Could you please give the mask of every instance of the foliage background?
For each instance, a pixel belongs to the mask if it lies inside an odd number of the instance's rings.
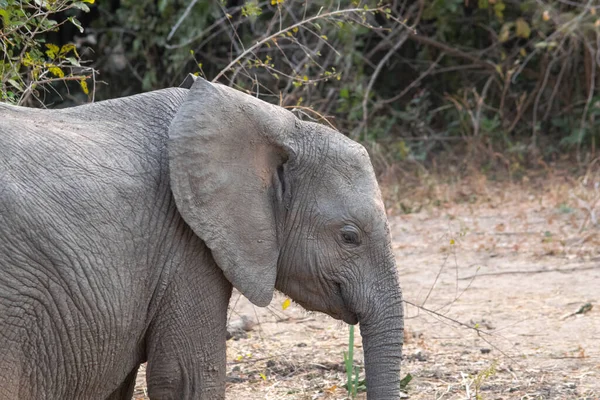
[[[369,145],[379,171],[395,170],[397,165],[427,165],[429,169],[443,158],[458,169],[474,162],[485,171],[502,171],[517,179],[524,169],[574,155],[580,163],[594,159],[600,132],[600,52],[599,1],[547,0],[434,0],[378,2],[336,1],[260,0],[129,0],[85,1],[0,0],[3,53],[2,100],[37,106],[59,107],[111,98],[178,85],[190,71],[256,93],[268,101],[287,106],[318,120],[324,117],[341,131]],[[70,49],[78,56],[58,60],[68,79],[50,79],[31,96],[18,96],[40,80],[40,68],[50,71],[43,76],[62,78],[51,73],[53,59],[47,53],[49,43],[59,50]],[[31,35],[33,28],[21,23],[32,18],[17,11],[38,8],[52,15],[44,19],[57,21]],[[22,47],[7,45],[17,32],[30,37],[28,45],[37,51],[22,52]],[[82,76],[95,87],[88,95],[81,89]],[[241,61],[224,70],[231,61],[242,54]],[[36,55],[34,64],[24,59],[26,54]],[[273,36],[262,45],[254,46],[258,41]]]

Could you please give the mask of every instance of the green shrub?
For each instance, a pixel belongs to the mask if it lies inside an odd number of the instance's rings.
[[[3,56],[0,62],[0,101],[18,104],[31,103],[44,103],[44,94],[52,85],[59,82],[76,81],[84,93],[89,94],[87,79],[91,78],[94,72],[91,68],[82,66],[76,46],[71,42],[59,45],[48,42],[45,38],[49,32],[54,32],[67,23],[74,25],[83,33],[83,28],[78,20],[70,14],[72,10],[89,11],[88,4],[93,4],[94,0],[75,1],[71,0],[0,0],[0,48]]]

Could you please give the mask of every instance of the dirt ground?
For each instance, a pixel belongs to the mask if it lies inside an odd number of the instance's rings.
[[[410,374],[413,378],[404,391],[407,399],[600,399],[600,227],[595,208],[600,196],[597,180],[554,177],[537,184],[496,184],[481,180],[458,185],[441,185],[435,189],[437,198],[418,206],[418,212],[390,215],[394,245],[406,306],[406,330],[402,375]],[[231,324],[237,325],[242,315],[256,324],[250,331],[241,333],[228,342],[228,399],[347,399],[342,352],[348,347],[348,327],[324,315],[306,312],[293,303],[283,311],[284,296],[278,293],[269,308],[256,308],[235,293],[231,303]],[[139,375],[135,399],[145,399],[143,369]],[[357,330],[355,363],[362,367],[361,340]],[[362,392],[357,398],[366,399]]]

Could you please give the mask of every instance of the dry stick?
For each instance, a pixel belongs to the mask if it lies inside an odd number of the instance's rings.
[[[495,76],[496,75],[491,75],[487,80],[482,91],[481,96],[478,95],[475,90],[476,104],[476,109],[475,116],[473,120],[474,130],[474,136],[479,136],[480,127],[481,113],[482,107],[485,101],[489,87]],[[473,117],[471,113],[472,119]]]
[[[445,257],[439,270],[432,285],[431,285],[427,294],[421,305],[422,306],[424,306],[434,289],[446,265],[447,261],[451,254],[447,254]]]
[[[546,38],[545,42],[549,43],[562,33],[567,32],[569,27],[580,22],[587,14],[591,7],[591,5],[594,0],[588,0],[584,10],[574,18],[570,20],[563,25],[559,28],[554,31],[551,35]],[[526,66],[531,60],[540,50],[540,48],[534,48],[532,52],[528,54],[521,64],[514,73],[512,77],[512,82],[515,83],[518,76],[524,70]],[[560,48],[568,35],[565,35],[562,42]],[[557,23],[558,26],[558,20]]]
[[[392,97],[393,98],[385,99],[378,102],[384,104],[388,104],[398,100],[405,95],[422,80],[429,75],[434,68],[438,65],[446,54],[446,53],[442,52],[434,62],[429,66],[427,70],[422,73],[418,78],[414,80],[405,88],[399,94]]]
[[[559,59],[557,55],[560,49],[562,49],[564,44],[569,36],[564,36],[557,48],[557,50],[553,53],[550,65],[547,65],[547,53],[544,57],[544,65],[545,71],[543,74],[543,82],[536,96],[533,112],[533,122],[531,142],[534,146],[537,146],[537,130],[536,126],[537,122],[537,111],[541,97],[547,85],[552,68]],[[558,87],[558,85],[562,77],[561,74],[564,73],[564,69],[565,63],[561,69],[552,93],[550,101],[549,100],[547,110],[542,119],[542,121],[546,121],[551,105],[551,100],[556,94]]]
[[[515,118],[507,130],[507,134],[512,132],[516,127],[518,123],[521,119],[525,111],[531,104],[534,98],[541,86],[542,81],[538,80],[538,82],[533,90],[521,106],[517,106],[517,114]],[[514,74],[513,79],[514,81]]]
[[[397,42],[388,52],[381,60],[378,64],[370,79],[365,92],[362,103],[363,117],[362,129],[367,129],[368,114],[368,110],[367,106],[369,94],[377,78],[383,67],[387,62],[397,51],[403,43],[407,40],[409,35],[406,32],[402,34]]]
[[[323,121],[333,129],[337,129],[336,128],[333,124],[332,125],[326,117],[317,111],[309,107],[301,106],[283,106],[283,108],[289,109],[293,111],[297,110],[301,112],[309,118],[313,120],[316,120],[310,116],[309,113],[313,113],[314,114],[318,117],[317,121]]]
[[[560,86],[564,73],[569,62],[569,56],[572,50],[566,55],[564,63],[563,62],[558,76],[549,100],[547,104],[547,107],[542,120],[545,121],[547,120],[552,109],[552,104]]]
[[[279,311],[276,311],[276,308],[269,306],[265,308],[265,309],[278,319],[277,320],[276,322],[283,322],[291,320],[292,318],[286,315],[284,312],[280,316]]]
[[[230,39],[231,44],[234,48],[235,47],[236,52],[240,51],[238,44],[241,45],[241,50],[243,51],[245,50],[243,42],[239,36],[236,28],[232,22],[230,18],[227,17],[228,14],[225,8],[220,4],[219,5],[219,6],[226,19],[227,22],[231,28],[231,29],[226,31]],[[234,35],[237,40],[237,42],[235,39],[234,41]]]
[[[292,25],[262,39],[246,50],[232,61],[223,69],[222,69],[212,81],[215,82],[219,79],[236,64],[250,53],[267,42],[280,35],[286,32],[310,23],[316,20],[328,18],[337,15],[349,14],[356,12],[370,12],[381,11],[380,8],[373,9],[353,8],[351,9],[339,10],[323,14],[319,14],[307,19]]]
[[[579,208],[584,208],[587,212],[578,232],[582,233],[586,226],[588,221],[592,218],[592,222],[595,226],[596,223],[595,218],[595,213],[594,213],[596,206],[600,200],[600,197],[596,196],[591,204],[585,204]],[[579,250],[581,249],[587,238],[581,239]],[[582,200],[577,198],[581,204]]]
[[[167,44],[163,45],[168,49],[176,49],[181,48],[187,46],[191,44],[197,40],[202,39],[206,35],[211,34],[207,37],[195,48],[201,48],[207,43],[211,41],[216,35],[220,34],[221,30],[225,25],[223,23],[227,17],[222,17],[216,21],[211,25],[207,28],[203,30],[197,35],[183,42],[176,44],[171,45]],[[242,24],[244,20],[234,21],[234,26]],[[222,28],[215,32],[211,33],[216,26]],[[235,14],[235,8],[230,12]],[[259,3],[264,5],[266,2],[264,3]]]
[[[461,65],[441,68],[437,70],[431,72],[431,76],[436,75],[444,73],[457,71],[468,70],[476,70],[481,68],[481,66],[479,65],[470,64],[468,65]]]
[[[366,89],[362,103],[363,119],[362,123],[354,132],[359,132],[364,129],[367,130],[368,116],[368,110],[367,106],[369,94],[382,68],[397,51],[400,47],[409,37],[409,33],[404,32],[396,43],[380,61],[376,67]],[[420,19],[423,11],[424,2],[420,2],[420,6],[419,13],[416,19],[416,22],[413,26],[417,24]],[[409,32],[416,34],[416,30],[409,28]],[[390,37],[390,34],[386,39]],[[353,134],[352,136],[357,136]]]
[[[94,103],[95,101],[96,83],[96,81],[95,70],[92,69],[92,90],[92,97],[91,102]]]
[[[252,79],[251,75],[243,64],[239,63],[238,67],[235,68],[232,75],[230,77],[226,77],[232,86],[236,86],[235,82],[239,74],[244,73],[248,78]],[[270,21],[267,28],[264,34],[267,35],[273,30],[278,20],[280,28],[282,24],[282,15],[281,10],[282,9],[278,8],[277,14],[279,18],[272,17]],[[256,56],[256,54],[252,52],[252,55]],[[259,81],[258,83],[260,86],[261,84]],[[288,81],[290,84],[292,83]]]
[[[260,333],[263,331],[261,321],[260,323],[260,319],[256,310],[256,307],[252,307],[254,312],[255,317],[259,328],[257,331],[260,339],[263,343],[264,342],[264,338],[262,334]]]
[[[231,318],[231,314],[234,313],[238,315],[239,316],[241,316],[235,309],[238,303],[242,296],[243,295],[239,294],[236,300],[231,308],[231,312],[228,317],[227,320],[227,326],[229,323]]]
[[[585,7],[591,9],[600,9],[600,5],[596,6],[586,5],[584,5],[578,2],[566,0],[559,0],[559,2],[576,7]]]
[[[540,269],[532,270],[528,271],[524,270],[517,270],[509,271],[493,272],[469,275],[470,276],[458,278],[460,280],[467,280],[475,278],[473,277],[490,276],[502,275],[519,274],[534,274],[552,272],[575,272],[580,271],[600,269],[600,265],[595,266],[566,268]]]
[[[479,338],[480,338],[503,355],[512,361],[518,364],[519,362],[512,357],[507,354],[497,346],[492,343],[483,336],[486,335],[492,337],[493,333],[483,331],[483,330],[454,319],[435,311],[415,304],[407,300],[402,300],[407,304],[411,305],[419,309],[429,313],[435,316],[449,321],[460,326],[476,332]]]
[[[507,93],[510,86],[510,84],[512,72],[509,70],[503,78],[504,78],[504,86],[501,95],[500,104],[498,109],[502,120],[504,120],[504,110],[506,98]]]
[[[43,102],[33,94],[33,85],[43,85],[49,83],[61,81],[73,81],[75,80],[79,81],[83,79],[83,78],[88,79],[92,76],[90,75],[84,75],[82,76],[68,76],[60,78],[50,78],[37,81],[30,83],[23,93],[24,93],[20,101],[19,100],[19,105],[21,105],[28,99],[30,95],[35,97],[39,101],[43,104]],[[94,71],[92,68],[92,75],[94,75]]]
[[[596,69],[596,65],[592,65],[590,84],[588,96],[581,118],[580,125],[579,139],[581,139],[577,141],[577,158],[579,163],[581,161],[580,157],[581,143],[583,139],[583,128],[584,130],[586,116],[589,110],[589,107],[593,98],[595,89]],[[589,44],[587,40],[584,40],[584,44],[587,48],[590,53],[595,55],[596,62],[598,63],[598,52],[594,51],[593,47]]]
[[[468,283],[464,289],[459,293],[458,292],[458,285],[459,287],[458,280],[459,282],[458,273],[458,264],[455,260],[456,268],[456,284],[457,294],[454,299],[443,307],[440,307],[439,310],[442,310],[443,308],[451,306],[451,305],[459,300],[462,295],[468,291],[475,280],[476,276],[473,276],[473,277]]]
[[[538,132],[537,125],[537,115],[538,111],[539,103],[548,81],[552,68],[557,61],[555,57],[548,66],[545,62],[545,71],[543,79],[542,84],[536,96],[533,107],[533,116],[532,114],[533,122],[531,141],[531,144],[537,149],[537,136]],[[544,61],[546,61],[546,57],[544,57]]]
[[[394,34],[386,35],[376,30],[374,31],[381,40],[378,44],[373,47],[363,58],[370,60],[379,51],[387,46],[392,46],[393,48],[393,43],[390,39]],[[410,12],[407,11],[405,17],[405,21],[407,21],[409,16],[412,16],[412,9],[414,6],[418,6],[418,10],[417,15],[415,21],[409,29],[414,33],[416,33],[415,26],[417,26],[423,11],[425,3],[424,1],[419,1],[419,2],[410,7]],[[400,25],[407,27],[405,23],[401,22],[394,18],[395,21],[400,23]],[[374,68],[376,66],[371,66]]]
[[[280,355],[272,355],[274,356],[269,356],[258,358],[254,358],[247,360],[243,360],[227,362],[228,365],[233,365],[250,363],[254,363],[260,361],[272,359],[279,356]]]
[[[176,23],[172,28],[168,35],[166,40],[169,41],[175,33],[181,24],[187,17],[191,11],[191,10],[198,0],[192,0],[182,15]]]
[[[306,18],[306,14],[308,7],[308,2],[305,2],[303,8],[302,17],[299,21],[295,14],[293,13],[295,7],[292,7],[292,5],[286,2],[282,4],[285,9],[286,9],[287,13],[290,17],[294,23],[300,22],[302,19]],[[300,42],[303,43],[308,43],[308,42],[303,30],[298,30],[300,31],[296,33],[300,36]],[[280,26],[281,26],[283,18],[282,18],[280,13]]]
[[[480,66],[486,69],[492,70],[496,71],[496,66],[490,62],[484,61],[479,58],[478,57],[447,45],[445,43],[439,42],[431,38],[423,36],[416,34],[410,33],[409,35],[411,39],[416,41],[422,44],[437,48],[443,51],[448,54],[471,61],[472,63]]]

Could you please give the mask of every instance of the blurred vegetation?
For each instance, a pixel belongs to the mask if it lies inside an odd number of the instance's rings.
[[[67,24],[83,32],[84,30],[77,18],[78,11],[87,12],[95,0],[34,1],[0,0],[0,101],[18,104],[25,104],[32,102],[42,103],[43,92],[52,89],[52,83],[76,81],[84,93],[89,94],[87,80],[94,77],[94,69],[81,65],[81,60],[75,45],[70,42],[58,45],[47,40],[47,36]]]
[[[1,68],[3,101],[18,99],[40,78],[40,67],[50,77],[54,61],[47,49],[71,49],[99,73],[94,93],[96,101],[180,84],[187,73],[193,72],[248,91],[317,120],[324,118],[346,134],[369,145],[379,170],[392,168],[399,162],[432,164],[443,154],[457,166],[476,160],[483,170],[502,169],[516,177],[524,167],[540,165],[573,153],[581,163],[594,158],[600,137],[600,6],[597,1],[551,0],[435,0],[378,2],[271,0],[223,1],[187,0],[110,0],[89,4],[90,12],[80,8],[82,2],[41,0],[0,0],[2,50],[4,54]],[[37,98],[51,106],[79,104],[91,100],[74,82],[55,82]],[[34,21],[30,14],[18,14],[19,4],[24,11],[31,7],[54,13],[53,21],[82,21],[75,23],[57,23],[37,31],[17,21]],[[66,56],[59,59],[71,74],[91,76]],[[15,32],[24,34],[28,41],[14,40]],[[37,60],[31,66],[25,55],[29,54]]]

